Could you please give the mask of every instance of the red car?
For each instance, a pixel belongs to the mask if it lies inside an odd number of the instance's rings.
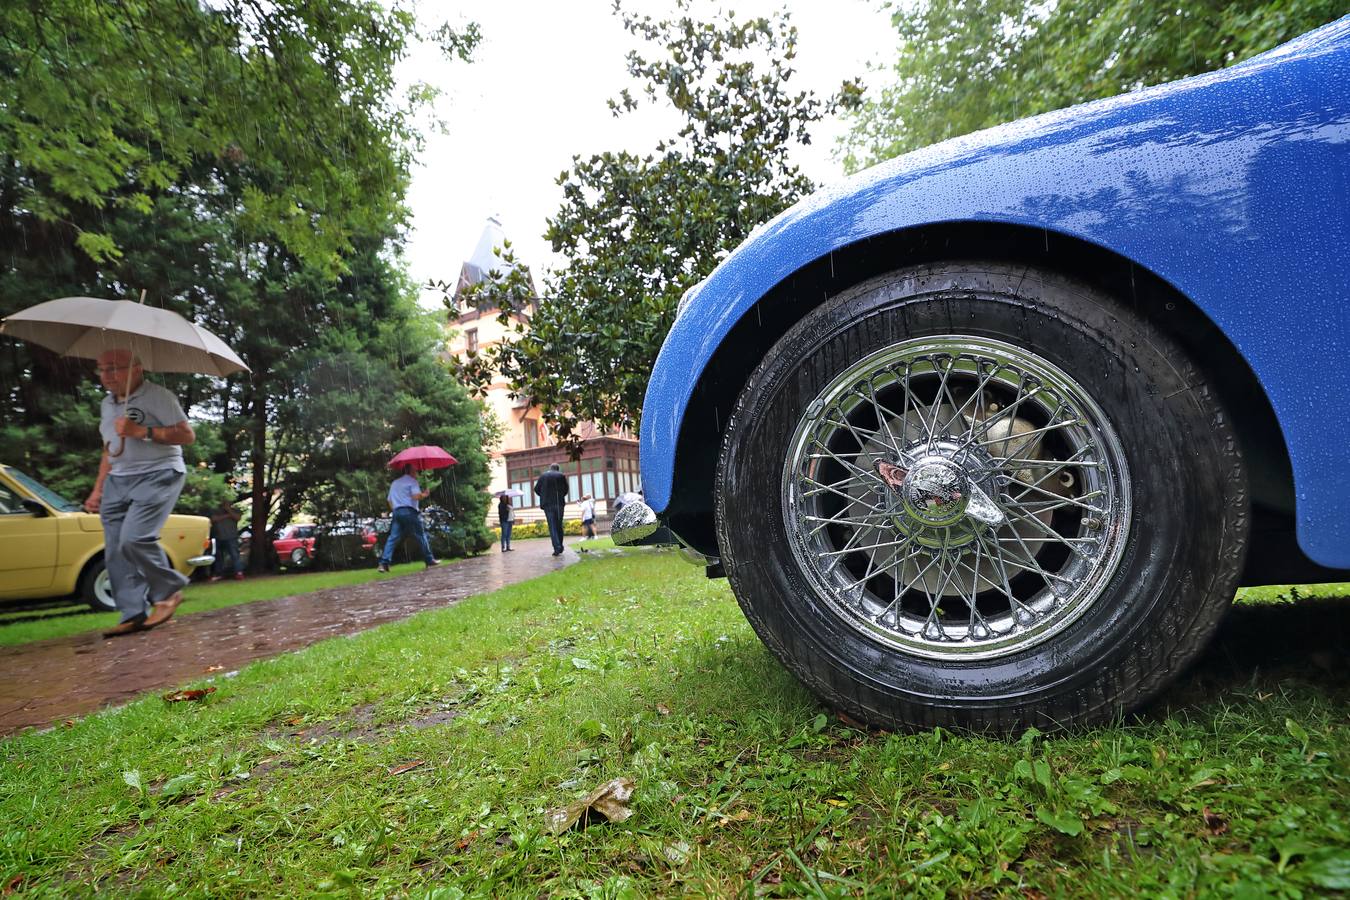
[[[321,527],[313,523],[296,523],[284,527],[272,544],[278,559],[283,566],[296,567],[303,567],[313,564],[316,540]],[[340,535],[357,533],[358,528],[361,535],[362,553],[370,553],[374,551],[377,541],[376,531],[371,526],[360,524],[354,525],[345,523],[325,529],[324,534]]]
[[[283,566],[303,567],[313,563],[315,541],[319,527],[313,523],[295,523],[284,527],[273,542],[273,547],[278,559]]]

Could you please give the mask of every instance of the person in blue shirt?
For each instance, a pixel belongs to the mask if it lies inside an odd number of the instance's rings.
[[[387,501],[392,513],[391,529],[383,549],[379,564],[379,572],[388,572],[394,551],[405,534],[411,534],[420,545],[426,567],[430,568],[439,564],[432,554],[427,535],[420,516],[419,501],[430,496],[431,490],[423,490],[413,474],[413,467],[409,465],[403,467],[401,476],[392,483],[387,496]]]

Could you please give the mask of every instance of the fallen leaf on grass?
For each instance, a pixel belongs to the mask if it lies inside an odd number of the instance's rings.
[[[583,829],[597,821],[622,822],[631,816],[632,811],[627,805],[634,791],[634,782],[628,778],[617,778],[606,783],[593,791],[581,801],[550,810],[546,814],[546,825],[553,834],[559,835],[575,827]]]
[[[664,704],[659,703],[656,707],[658,714],[662,716],[669,716],[671,713],[670,709]]]
[[[21,888],[26,879],[26,875],[22,874],[18,874],[9,880],[0,891],[0,897],[5,897],[9,896]]]
[[[207,667],[203,670],[207,673],[211,673],[224,670],[224,666],[220,665],[211,665]]]
[[[840,711],[835,711],[838,721],[850,728],[862,731],[867,731],[869,726]]]
[[[63,726],[67,728],[73,727],[75,724],[75,720],[71,719],[67,719],[63,721]]]
[[[778,885],[782,883],[782,875],[776,865],[776,861],[772,861],[766,865],[774,867],[760,877],[756,876],[756,880],[767,885]]]
[[[174,703],[200,700],[217,690],[214,686],[201,689],[194,689],[174,691],[163,695],[163,699],[167,702]]]
[[[454,845],[456,850],[462,851],[469,847],[477,838],[481,834],[481,830],[476,829],[465,835],[457,840]]]
[[[396,776],[426,764],[424,760],[415,760],[410,762],[393,767],[388,770],[389,776]]]
[[[1213,836],[1218,836],[1228,832],[1228,825],[1227,821],[1217,814],[1211,811],[1206,805],[1202,810],[1202,816],[1206,827],[1209,833]]]
[[[752,819],[753,815],[750,810],[742,808],[731,814],[718,814],[714,826],[720,828],[727,827],[734,824],[748,821]]]

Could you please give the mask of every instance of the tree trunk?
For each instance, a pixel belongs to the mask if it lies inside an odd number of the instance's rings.
[[[272,539],[267,527],[270,498],[266,475],[267,396],[262,372],[255,370],[250,377],[250,408],[252,423],[252,445],[251,458],[252,480],[251,529],[252,533],[249,566],[249,572],[256,574],[263,573],[270,568],[270,548]]]

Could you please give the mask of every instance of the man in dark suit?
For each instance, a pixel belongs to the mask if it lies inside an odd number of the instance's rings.
[[[561,555],[563,551],[563,511],[569,488],[567,478],[561,474],[559,464],[550,464],[549,469],[541,475],[533,487],[538,504],[544,511],[553,547],[553,556]]]

